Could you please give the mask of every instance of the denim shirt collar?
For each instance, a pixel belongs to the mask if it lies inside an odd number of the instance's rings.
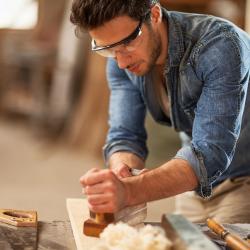
[[[167,20],[168,29],[168,58],[167,63],[165,69],[168,73],[170,67],[175,67],[179,66],[184,54],[184,42],[181,28],[178,22],[174,22],[176,21],[171,17],[166,9],[162,8],[163,18]]]

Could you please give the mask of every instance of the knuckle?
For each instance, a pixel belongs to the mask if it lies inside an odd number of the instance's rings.
[[[80,178],[80,183],[84,186],[88,185],[90,182],[91,173],[86,173],[85,175]]]
[[[95,167],[93,168],[88,172],[92,172],[90,173],[95,172],[96,172],[100,170],[99,168]]]
[[[96,204],[96,199],[94,197],[90,196],[87,198],[87,199],[89,203],[93,205]]]
[[[86,185],[86,176],[81,176],[83,177],[80,177],[79,181],[82,186]]]
[[[104,174],[105,178],[110,179],[113,175],[113,174],[112,170],[108,169],[106,169],[105,171],[104,169]]]

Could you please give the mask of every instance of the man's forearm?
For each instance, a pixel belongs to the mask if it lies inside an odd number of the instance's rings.
[[[187,191],[194,190],[198,184],[198,180],[192,168],[187,161],[179,159],[174,159],[161,166],[136,177],[130,177],[123,180],[127,190],[127,205],[129,206],[173,196]]]
[[[136,165],[142,167],[139,163],[144,161],[130,155],[121,154],[117,159],[113,158],[114,161],[111,169],[99,169],[95,168],[90,170],[81,177],[80,181],[82,185],[84,194],[87,195],[88,203],[90,210],[97,213],[111,212],[112,213],[118,211],[126,206],[130,206],[168,197],[176,195],[196,188],[198,184],[197,178],[193,170],[186,160],[174,159],[159,167],[158,168],[143,172],[137,176],[132,176],[129,167],[132,167]],[[120,164],[121,168],[116,166]],[[130,159],[131,156],[133,160]]]

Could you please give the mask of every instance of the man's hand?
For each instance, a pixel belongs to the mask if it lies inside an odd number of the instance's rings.
[[[131,177],[133,174],[131,173],[131,169],[134,168],[140,170],[144,169],[144,164],[143,160],[134,154],[129,152],[117,152],[113,154],[112,154],[109,160],[109,162],[108,164],[110,168],[116,175],[119,178]]]
[[[130,172],[131,168],[129,166],[123,163],[120,163],[120,164],[115,167],[116,168],[111,169],[114,174],[119,178],[122,179],[120,178],[124,178],[132,176],[131,171]]]
[[[126,206],[127,199],[128,195],[128,190],[123,182],[112,170],[108,169],[100,169],[94,168],[89,171],[84,175],[80,178],[80,182],[83,188],[83,193],[86,194],[90,210],[97,213],[112,212],[116,212]],[[123,172],[123,170],[120,171]]]
[[[180,159],[173,159],[158,167],[149,171],[148,172],[145,168],[139,175],[126,178],[121,178],[124,167],[126,171],[127,166],[115,164],[117,166],[121,166],[121,169],[117,171],[122,173],[119,174],[115,173],[115,167],[103,170],[99,169],[93,169],[89,171],[83,176],[81,177],[80,181],[83,187],[83,193],[87,195],[90,210],[97,213],[111,212],[110,213],[116,212],[127,206],[131,206],[140,204],[151,201],[169,197],[188,191],[194,190],[198,185],[198,179],[194,171],[187,161]]]

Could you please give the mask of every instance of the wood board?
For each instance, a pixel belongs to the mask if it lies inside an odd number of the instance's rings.
[[[83,235],[83,222],[89,218],[89,212],[86,199],[76,199],[68,198],[66,201],[68,214],[70,219],[72,229],[77,247],[78,250],[87,250],[89,249],[99,242],[99,239],[97,238],[90,237]],[[161,200],[157,201],[151,202],[147,204],[147,217],[145,221],[155,225],[159,225],[161,218],[162,213],[171,212],[167,200]]]
[[[245,27],[246,33],[247,31],[250,35],[250,0],[247,0],[246,3],[246,10],[245,23]]]
[[[72,229],[76,244],[78,250],[88,250],[92,248],[93,246],[99,242],[99,238],[85,236],[82,232],[83,230],[83,222],[89,218],[89,210],[87,206],[87,202],[86,199],[67,199],[66,201],[68,214],[70,219]]]
[[[98,238],[89,237],[82,234],[83,228],[83,222],[89,218],[89,212],[86,199],[67,199],[67,208],[76,245],[78,250],[89,250],[96,244],[100,241]],[[250,233],[250,224],[224,224],[225,228],[231,231],[244,238]],[[161,216],[158,216],[157,220],[152,220],[152,216],[151,212],[152,208],[151,204],[148,204],[148,216],[147,220],[149,224],[159,226],[158,217],[160,220]],[[211,237],[212,236],[207,226],[203,224],[199,224],[200,230],[204,233]],[[211,238],[218,242],[218,237],[213,237]],[[162,204],[156,202],[157,205]],[[159,214],[163,214],[160,211]]]
[[[99,239],[90,237],[83,235],[83,222],[89,218],[89,211],[87,206],[87,202],[85,198],[81,199],[68,198],[66,201],[67,209],[71,224],[72,229],[77,247],[78,250],[87,250],[89,249],[99,242]],[[173,203],[173,199],[171,198],[169,199],[161,200],[147,203],[147,219],[144,221],[154,225],[159,225],[161,220],[161,215],[164,213],[169,213],[173,212],[172,204],[171,206],[168,205]]]

